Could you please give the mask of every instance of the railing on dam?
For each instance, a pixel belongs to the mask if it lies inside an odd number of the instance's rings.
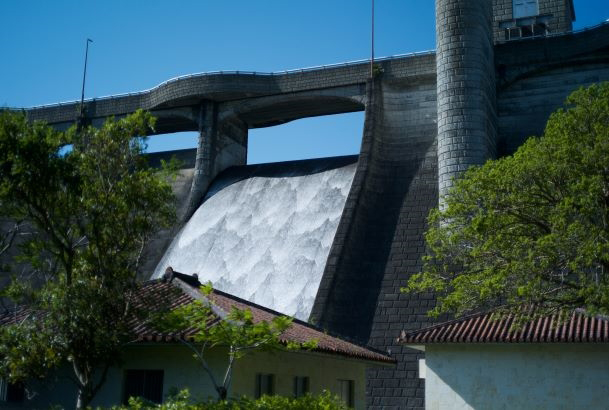
[[[146,94],[158,89],[169,84],[176,83],[180,81],[197,77],[202,77],[220,75],[241,75],[264,76],[268,77],[277,76],[284,76],[294,74],[299,74],[308,72],[329,70],[371,63],[369,59],[361,59],[352,61],[332,64],[315,66],[297,69],[269,72],[246,71],[236,70],[227,70],[204,72],[183,75],[171,78],[151,88],[135,92],[116,94],[87,99],[86,98],[85,102],[97,101],[96,102],[122,97],[128,97]],[[385,57],[375,58],[374,62],[380,62],[434,54],[436,50],[428,50],[424,51],[394,55]],[[80,101],[74,100],[55,103],[38,105],[25,108],[28,109],[35,109],[56,107],[78,103]],[[15,109],[20,110],[24,107],[15,108],[11,107],[5,107],[8,109]]]

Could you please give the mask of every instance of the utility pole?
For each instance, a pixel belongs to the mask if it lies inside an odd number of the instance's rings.
[[[87,37],[86,44],[86,50],[85,55],[84,70],[83,75],[82,90],[81,99],[80,110],[80,114],[78,123],[79,127],[83,124],[84,120],[84,98],[85,86],[86,74],[87,66],[88,52],[89,42],[90,44],[94,41],[88,38]]]
[[[373,78],[374,76],[374,7],[374,0],[371,0],[371,58],[370,73],[370,77]]]

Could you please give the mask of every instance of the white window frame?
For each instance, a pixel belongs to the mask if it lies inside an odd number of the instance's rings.
[[[513,14],[513,18],[515,19],[527,17],[535,16],[539,15],[539,4],[538,0],[512,0]]]

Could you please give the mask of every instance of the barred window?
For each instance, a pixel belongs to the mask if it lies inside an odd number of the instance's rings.
[[[125,370],[124,383],[123,403],[127,404],[129,397],[140,397],[154,403],[162,403],[163,393],[163,386],[164,370],[135,369]]]
[[[259,398],[264,395],[274,395],[274,374],[264,374],[258,373],[260,374],[256,374],[256,387],[255,398]]]
[[[339,379],[339,396],[344,403],[349,407],[354,407],[354,380],[345,380]]]
[[[294,397],[298,398],[299,397],[306,395],[309,391],[309,377],[303,376],[295,376],[294,379]]]

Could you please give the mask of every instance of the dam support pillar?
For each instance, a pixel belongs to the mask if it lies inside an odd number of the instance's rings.
[[[482,164],[488,159],[495,156],[496,134],[496,97],[492,21],[492,0],[436,0],[436,52],[437,86],[438,164],[438,177],[440,201],[453,185],[453,180],[471,166]]]
[[[199,123],[199,135],[193,180],[188,201],[188,205],[184,214],[179,216],[183,223],[189,219],[199,206],[210,184],[219,173],[232,166],[245,165],[247,161],[248,128],[246,123],[233,116],[223,119],[220,104],[213,101],[203,101],[200,106]]]

